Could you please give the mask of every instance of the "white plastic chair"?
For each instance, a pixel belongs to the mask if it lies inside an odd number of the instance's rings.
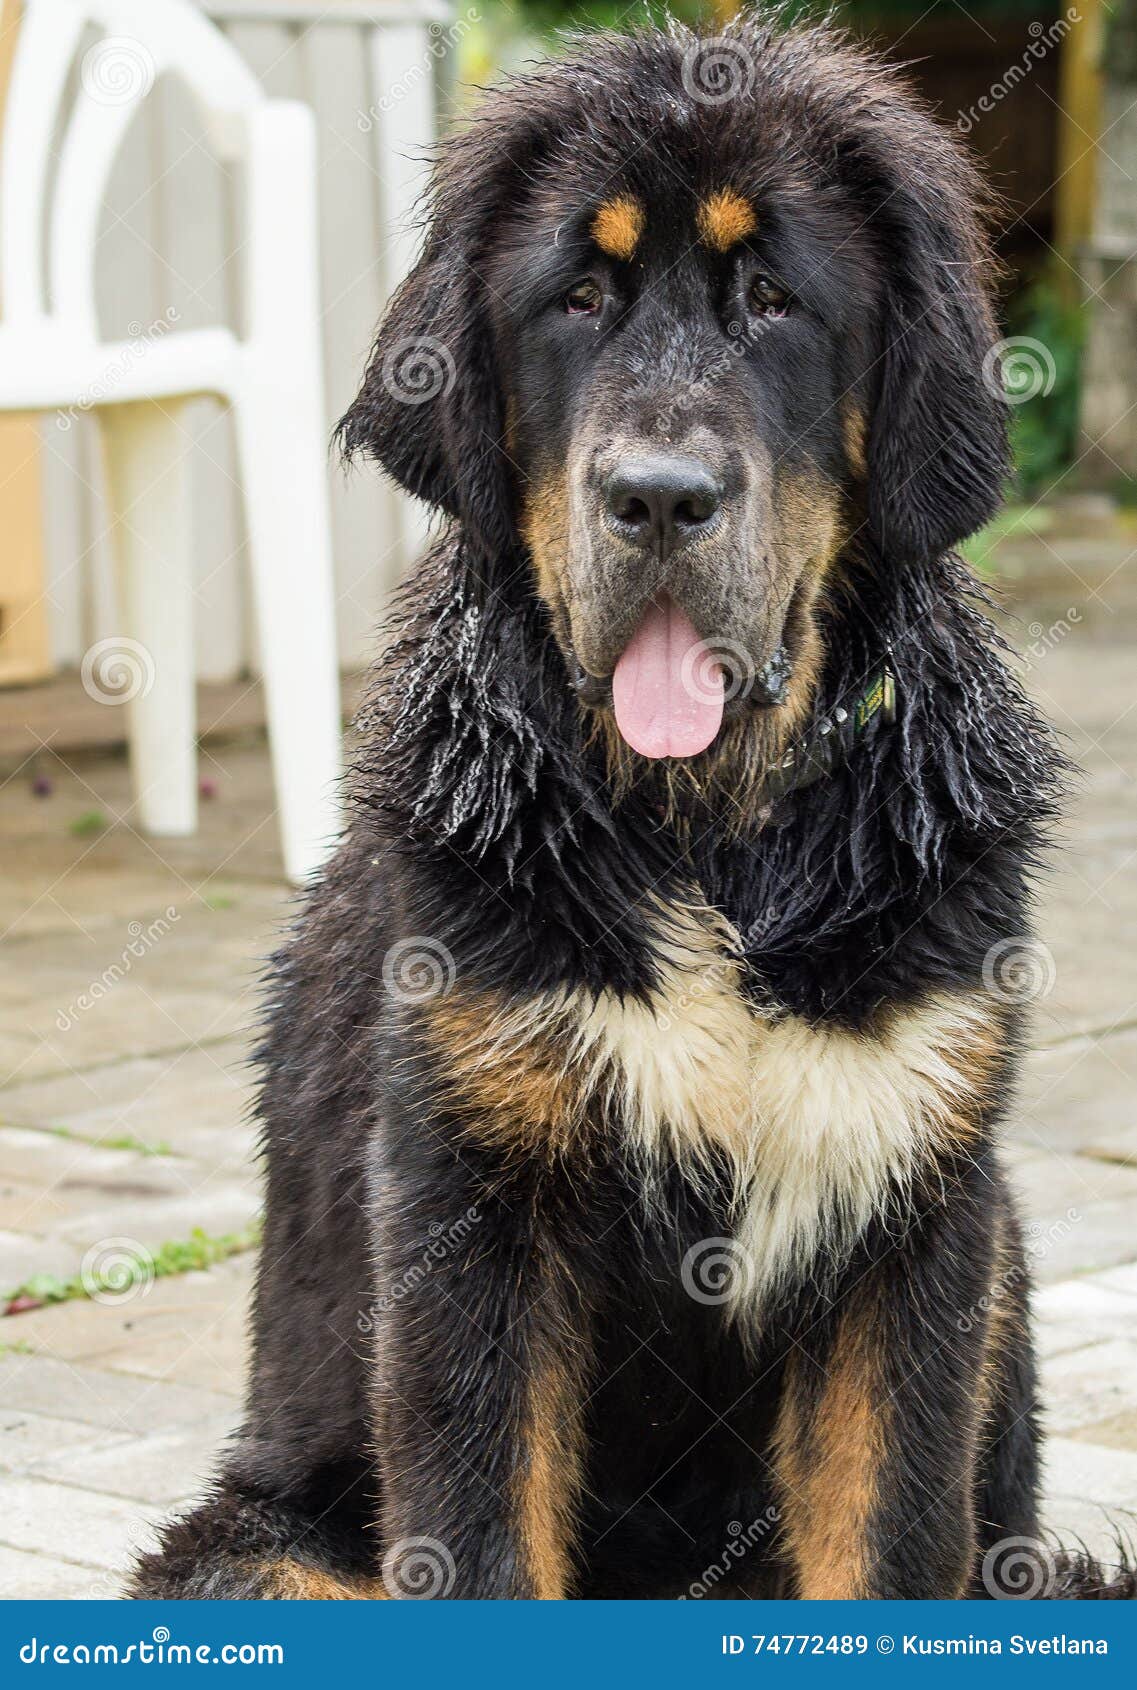
[[[188,0],[26,0],[8,96],[0,175],[0,409],[27,411],[96,407],[104,444],[124,635],[145,647],[154,679],[129,703],[132,774],[142,826],[157,835],[192,833],[197,817],[190,517],[186,492],[187,438],[179,418],[183,401],[205,394],[218,396],[234,409],[285,871],[303,880],[326,855],[337,829],[341,734],[335,643],[318,302],[314,115],[299,102],[269,99],[232,45]],[[244,329],[240,339],[224,327],[163,334],[145,345],[100,340],[95,305],[96,240],[105,185],[139,98],[123,98],[123,76],[135,75],[142,98],[156,75],[170,71],[184,80],[200,104],[209,139],[220,157],[243,162],[247,224],[242,245]],[[52,144],[78,46],[92,24],[121,59],[113,98],[100,91],[97,75],[83,74],[62,135],[53,187]]]

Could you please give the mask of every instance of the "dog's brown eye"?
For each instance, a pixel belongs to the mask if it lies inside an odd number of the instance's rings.
[[[569,289],[564,299],[564,308],[568,314],[594,314],[603,307],[603,295],[596,283],[590,280],[582,280]]]
[[[770,277],[763,274],[754,278],[750,286],[750,301],[753,309],[767,316],[779,316],[784,314],[789,302],[789,297],[786,291]]]

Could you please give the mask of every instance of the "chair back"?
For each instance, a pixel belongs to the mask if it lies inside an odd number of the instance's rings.
[[[243,155],[247,143],[247,114],[265,102],[265,93],[234,47],[190,0],[23,0],[24,14],[15,51],[0,149],[0,311],[5,329],[47,327],[90,342],[96,339],[95,252],[102,203],[110,172],[134,114],[160,75],[170,73],[182,78],[198,102],[210,143],[222,159]],[[99,34],[80,56],[77,76],[72,77],[80,47],[93,27]],[[56,135],[61,135],[56,169],[52,170]]]

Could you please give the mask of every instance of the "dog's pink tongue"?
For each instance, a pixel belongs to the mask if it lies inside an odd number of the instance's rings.
[[[634,750],[649,758],[690,757],[704,750],[716,736],[723,716],[723,679],[721,669],[703,645],[689,618],[667,595],[649,605],[638,628],[616,664],[612,685],[614,710],[621,735]]]

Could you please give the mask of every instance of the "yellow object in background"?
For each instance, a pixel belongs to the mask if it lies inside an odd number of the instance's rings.
[[[1104,27],[1102,0],[1078,0],[1079,21],[1064,38],[1061,50],[1058,105],[1060,109],[1055,166],[1054,233],[1057,250],[1072,263],[1092,235],[1095,203],[1097,138],[1101,128],[1102,66]]]
[[[42,516],[41,449],[37,419],[25,414],[0,414],[0,685],[21,684],[45,678],[52,670],[43,588],[45,564]],[[0,126],[2,120],[19,18],[19,0],[0,0]]]

